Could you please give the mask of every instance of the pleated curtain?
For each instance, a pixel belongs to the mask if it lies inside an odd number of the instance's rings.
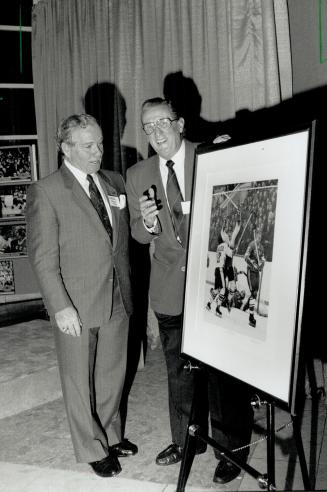
[[[151,97],[176,95],[185,111],[186,127],[190,126],[189,136],[195,141],[211,138],[218,128],[215,124],[234,117],[239,109],[254,110],[274,105],[292,96],[292,79],[287,0],[39,0],[32,10],[32,43],[33,71],[39,154],[40,177],[45,176],[59,167],[55,142],[56,129],[61,119],[73,113],[88,112],[96,116],[103,129],[105,142],[104,167],[125,173],[127,167],[148,154],[148,146],[140,124],[140,108],[143,101]]]

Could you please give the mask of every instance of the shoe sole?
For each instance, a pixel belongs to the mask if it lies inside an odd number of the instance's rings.
[[[174,460],[175,461],[165,462],[161,462],[155,461],[156,465],[161,466],[167,466],[179,463],[182,459],[183,458],[181,458],[176,461]]]
[[[121,473],[122,469],[121,469],[116,472],[114,472],[110,474],[102,473],[104,474],[99,473],[94,470],[93,470],[96,475],[103,478],[110,478],[116,476],[120,473]]]
[[[116,456],[119,458],[128,458],[136,455],[137,453],[136,451],[135,453],[125,454],[116,453]]]

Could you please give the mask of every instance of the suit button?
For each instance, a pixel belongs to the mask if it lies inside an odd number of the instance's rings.
[[[181,266],[181,271],[184,272],[185,272],[185,266],[183,266],[182,268]]]

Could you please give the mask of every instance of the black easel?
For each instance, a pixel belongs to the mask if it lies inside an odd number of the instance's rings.
[[[185,492],[185,487],[193,462],[196,450],[196,443],[198,439],[208,444],[222,453],[226,459],[242,469],[257,480],[260,488],[269,490],[276,490],[275,481],[275,405],[273,401],[261,401],[259,398],[251,404],[255,407],[262,405],[266,405],[267,426],[267,474],[262,474],[246,463],[240,460],[230,451],[208,436],[200,427],[196,422],[198,421],[196,409],[196,403],[201,397],[201,392],[206,384],[203,374],[203,367],[196,365],[192,365],[190,361],[185,368],[190,371],[195,371],[195,385],[187,435],[184,443],[183,454],[178,480],[176,492]],[[312,490],[308,473],[298,419],[295,415],[291,415],[295,441],[299,458],[303,482],[305,490]]]

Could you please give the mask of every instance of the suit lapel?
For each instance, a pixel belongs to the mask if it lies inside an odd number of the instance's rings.
[[[97,226],[99,233],[103,235],[108,241],[110,245],[111,243],[110,239],[100,219],[98,214],[86,193],[78,181],[65,165],[63,164],[60,169],[60,171],[62,174],[65,186],[70,190],[72,194],[72,198],[78,206],[82,208],[87,215],[89,216],[93,223]]]
[[[119,224],[120,214],[120,209],[118,206],[114,206],[110,205],[109,197],[116,197],[119,201],[119,196],[116,189],[113,186],[108,176],[103,173],[99,171],[98,175],[102,188],[105,193],[109,203],[112,215],[113,240],[113,250],[116,247],[118,239]]]
[[[191,197],[193,180],[194,168],[195,150],[194,146],[189,142],[185,140],[185,159],[184,172],[185,172],[184,176],[185,184],[185,201],[191,201]]]
[[[173,226],[171,217],[168,205],[165,191],[160,171],[159,156],[157,155],[152,158],[156,161],[148,168],[152,171],[151,181],[157,188],[157,199],[160,201],[162,208],[159,213],[159,217],[162,229],[168,231],[168,235],[175,244],[176,239],[175,232]]]

